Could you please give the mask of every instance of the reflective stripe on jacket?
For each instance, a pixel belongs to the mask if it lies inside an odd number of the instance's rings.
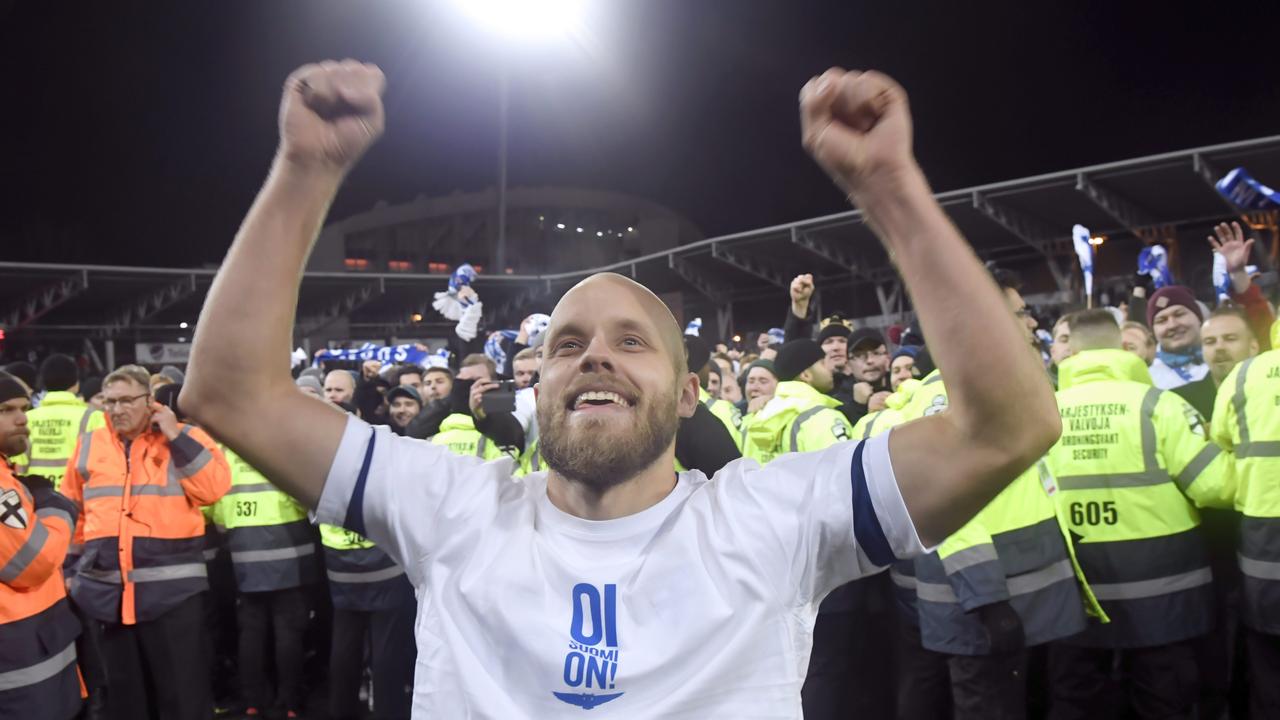
[[[71,596],[83,611],[100,621],[132,624],[157,618],[187,598],[208,588],[204,551],[205,522],[200,506],[214,503],[225,494],[231,482],[225,458],[207,434],[195,427],[180,425],[180,435],[171,443],[157,431],[149,430],[125,445],[109,425],[81,437],[64,479],[63,490],[67,497],[81,505],[85,541]]]
[[[330,594],[334,607],[338,609],[369,612],[394,609],[414,600],[413,588],[403,570],[372,542],[354,532],[335,526],[322,524],[320,528]]]
[[[475,428],[474,421],[471,416],[460,413],[455,413],[446,417],[441,423],[439,432],[430,438],[431,443],[445,446],[456,455],[480,457],[485,460],[491,460],[507,457],[519,460],[519,450],[514,448],[506,449],[499,446]]]
[[[1081,592],[1082,583],[1054,505],[1042,463],[1020,474],[974,517],[929,554],[916,559],[915,572],[922,646],[934,651],[963,655],[985,655],[992,652],[990,634],[974,610],[987,605],[1005,602],[1018,614],[1027,648],[1073,635],[1086,628],[1085,602]],[[906,421],[938,412],[948,405],[947,391],[938,374],[930,374],[903,411]]]
[[[839,401],[799,381],[786,381],[778,384],[775,394],[763,408],[752,416],[749,424],[745,424],[743,455],[765,465],[779,455],[789,452],[805,452],[819,450],[839,442],[853,439],[852,430],[844,416],[838,409]]]
[[[1060,364],[1058,400],[1064,433],[1048,457],[1059,487],[1057,501],[1076,541],[1076,552],[1095,593],[1112,622],[1104,626],[1092,625],[1071,643],[1097,647],[1130,648],[1171,643],[1204,634],[1212,627],[1212,575],[1195,504],[1227,506],[1233,494],[1231,458],[1208,440],[1202,417],[1180,397],[1152,387],[1145,365],[1136,356],[1120,350],[1082,351]]]
[[[73,530],[75,507],[71,502],[46,487],[33,493],[14,476],[7,463],[0,457],[0,717],[64,720],[76,713],[80,699],[74,642],[81,629],[67,602],[61,567]]]
[[[223,449],[231,474],[231,488],[212,508],[212,519],[224,532],[238,588],[241,592],[258,592],[288,589],[319,581],[320,565],[316,533],[301,505],[279,489],[245,460],[224,445]]]
[[[1242,575],[1242,617],[1247,625],[1257,631],[1274,635],[1280,634],[1280,350],[1272,350],[1242,363],[1225,379],[1219,390],[1214,411],[1212,437],[1234,454],[1236,486],[1235,507],[1242,515],[1237,559]]]

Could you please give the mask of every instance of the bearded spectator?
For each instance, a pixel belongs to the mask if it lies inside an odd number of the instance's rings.
[[[1150,299],[1147,306],[1147,320],[1159,343],[1155,360],[1149,368],[1155,387],[1162,389],[1171,389],[1206,378],[1209,369],[1202,357],[1200,327],[1204,319],[1202,309],[1190,289],[1182,286],[1167,286],[1157,291]]]

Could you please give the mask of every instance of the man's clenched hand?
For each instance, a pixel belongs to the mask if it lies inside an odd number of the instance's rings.
[[[917,170],[912,151],[912,128],[906,93],[892,78],[875,71],[846,71],[840,68],[832,68],[808,82],[800,92],[800,112],[803,145],[826,172],[855,201],[865,190],[889,183],[899,174]]]
[[[385,84],[384,74],[376,66],[351,60],[339,62],[330,61],[300,67],[286,80],[279,118],[281,158],[302,168],[333,171],[341,174],[349,170],[384,130],[384,112],[381,97]]]

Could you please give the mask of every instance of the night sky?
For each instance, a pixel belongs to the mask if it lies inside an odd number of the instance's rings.
[[[842,199],[804,154],[798,143],[795,96],[806,79],[831,65],[879,68],[897,77],[912,95],[918,154],[936,189],[941,190],[1280,132],[1280,83],[1276,83],[1277,13],[1263,5],[1200,3],[1194,11],[1169,3],[726,0],[600,0],[590,3],[585,44],[505,49],[511,80],[511,185],[561,184],[634,193],[681,211],[710,236],[842,210]],[[387,134],[350,178],[330,216],[338,219],[384,201],[483,189],[495,181],[499,45],[444,0],[409,2],[302,0],[148,3],[0,2],[0,55],[6,80],[0,122],[0,260],[188,266],[219,261],[266,171],[275,145],[275,115],[282,81],[293,68],[308,61],[351,56],[380,64],[389,78]]]

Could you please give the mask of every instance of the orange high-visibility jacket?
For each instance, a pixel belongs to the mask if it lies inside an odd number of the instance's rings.
[[[49,488],[36,488],[34,493],[14,476],[7,461],[0,455],[0,717],[68,718],[79,708],[80,696],[74,643],[81,627],[67,604],[61,567],[73,530],[75,505]]]
[[[68,465],[60,491],[82,507],[84,549],[71,585],[71,596],[85,613],[101,621],[131,624],[155,619],[186,599],[208,588],[206,566],[203,558],[205,523],[200,507],[216,502],[230,487],[230,475],[225,458],[210,437],[200,429],[180,424],[180,434],[172,443],[153,428],[125,444],[109,424],[105,427],[82,435]]]

